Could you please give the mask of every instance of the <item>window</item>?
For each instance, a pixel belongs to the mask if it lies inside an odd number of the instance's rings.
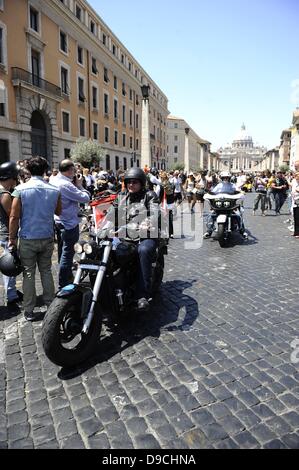
[[[114,119],[117,120],[118,118],[118,102],[115,98],[114,100]]]
[[[140,115],[136,114],[136,129],[140,128],[139,127],[139,116]]]
[[[94,140],[98,140],[98,124],[94,122],[93,125],[93,138]]]
[[[114,89],[117,90],[118,88],[118,81],[116,76],[114,76]]]
[[[62,31],[60,31],[60,50],[65,53],[69,52],[68,51],[67,44],[67,35]]]
[[[63,132],[68,133],[70,133],[70,116],[68,112],[64,111],[62,113],[62,124]]]
[[[112,47],[112,51],[113,55],[116,55],[116,47],[113,43]]]
[[[106,45],[107,40],[107,36],[103,33],[102,40],[103,44]]]
[[[4,31],[2,27],[0,25],[0,64],[4,64]]]
[[[136,139],[136,150],[139,150],[139,139]]]
[[[69,79],[69,72],[66,68],[62,67],[61,68],[61,89],[63,94],[67,95],[71,94],[69,92],[69,85],[68,87]]]
[[[123,147],[126,147],[126,135],[124,132],[122,136],[122,141]]]
[[[133,99],[133,91],[131,88],[130,91],[129,98],[131,102]]]
[[[174,137],[175,142],[176,141],[178,141],[178,136],[176,134]]]
[[[106,68],[104,68],[104,82],[106,83],[110,82],[109,81],[108,69]]]
[[[38,32],[39,32],[39,12],[32,7],[30,7],[30,28],[35,31]]]
[[[124,104],[122,107],[122,121],[124,125],[126,122],[126,107]]]
[[[136,104],[138,107],[139,103],[139,98],[137,94],[136,96]]]
[[[131,71],[132,67],[131,61],[130,63],[129,61],[128,66],[129,71]]]
[[[117,145],[118,145],[118,132],[116,129],[114,132],[114,144]]]
[[[79,133],[80,137],[85,137],[85,118],[81,117],[79,117]]]
[[[105,127],[104,135],[104,139],[105,143],[109,143],[109,128],[107,127]]]
[[[124,54],[121,54],[121,63],[124,64]]]
[[[90,30],[92,34],[95,34],[96,30],[96,26],[94,22],[91,20],[90,21]]]
[[[134,111],[130,110],[130,116],[129,121],[130,127],[133,127],[133,112]]]
[[[82,20],[82,10],[80,6],[78,5],[76,5],[76,16],[81,22]]]
[[[0,117],[5,117],[5,102],[2,102],[2,100],[0,97]]]
[[[122,95],[125,96],[126,96],[126,89],[124,81],[122,84]]]
[[[174,146],[174,153],[177,154],[178,152],[178,146]]]
[[[92,57],[92,73],[96,75],[98,74],[97,63],[96,59]]]
[[[104,114],[108,116],[109,112],[109,95],[105,93],[104,94]]]
[[[83,53],[83,48],[80,46],[78,46],[77,51],[77,60],[80,65],[83,65],[84,58]]]
[[[127,170],[127,159],[125,156],[123,159],[123,166],[124,170]]]
[[[78,77],[78,98],[79,102],[84,103],[86,100],[84,92],[84,79],[83,79],[80,77]]]
[[[119,168],[120,167],[119,162],[119,157],[117,156],[115,156],[115,170],[117,171]]]
[[[64,148],[64,159],[69,159],[70,157],[70,149],[68,148]]]
[[[106,157],[106,170],[110,170],[110,155],[107,154]]]
[[[130,137],[130,149],[133,149],[133,137]]]
[[[93,86],[92,89],[92,105],[93,109],[98,109],[98,90],[97,88]]]
[[[178,128],[178,124],[176,123],[174,123],[174,128],[178,129],[176,128]]]

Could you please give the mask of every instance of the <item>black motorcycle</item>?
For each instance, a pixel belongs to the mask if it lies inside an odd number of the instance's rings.
[[[240,204],[240,199],[244,199],[244,196],[239,192],[235,194],[217,193],[210,192],[210,193],[205,194],[204,199],[209,201],[212,212],[210,216],[214,219],[214,230],[215,232],[214,239],[218,240],[221,247],[227,246],[226,245],[232,232],[238,232],[242,234],[244,232],[244,228],[242,220],[242,213],[243,209]]]
[[[75,251],[81,255],[73,283],[65,287],[57,293],[45,316],[42,328],[42,343],[46,356],[55,364],[66,367],[74,366],[85,361],[96,350],[102,327],[102,319],[104,313],[112,317],[114,322],[135,309],[134,293],[138,270],[138,258],[136,242],[123,241],[116,238],[112,236],[99,239],[94,235],[89,242],[83,241],[76,244]],[[167,252],[167,240],[162,239],[158,245],[152,267],[152,295],[157,292],[162,282],[164,270],[164,256]]]

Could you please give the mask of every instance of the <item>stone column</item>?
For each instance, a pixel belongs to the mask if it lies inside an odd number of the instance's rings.
[[[189,128],[185,128],[185,147],[184,158],[184,162],[185,172],[188,174],[190,170],[190,164],[189,145],[189,134],[190,130]]]
[[[149,100],[147,99],[142,99],[142,128],[141,151],[141,166],[142,170],[145,166],[151,167],[151,162],[150,141],[150,137],[149,114]]]

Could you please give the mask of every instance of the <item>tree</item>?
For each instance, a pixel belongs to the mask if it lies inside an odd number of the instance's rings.
[[[80,163],[85,168],[89,168],[93,166],[98,166],[104,155],[104,149],[95,141],[90,139],[88,140],[80,138],[71,150],[71,158],[76,162]]]
[[[175,163],[177,164],[173,165],[172,170],[176,171],[175,170],[181,171],[184,170],[185,165],[183,164],[185,163]]]
[[[286,171],[287,173],[290,169],[288,165],[287,164],[283,164],[279,166],[279,170],[285,173]]]

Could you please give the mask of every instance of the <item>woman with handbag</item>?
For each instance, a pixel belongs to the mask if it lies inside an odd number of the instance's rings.
[[[296,172],[292,181],[291,186],[292,201],[292,205],[294,220],[294,232],[293,236],[294,236],[299,239],[299,172]]]

